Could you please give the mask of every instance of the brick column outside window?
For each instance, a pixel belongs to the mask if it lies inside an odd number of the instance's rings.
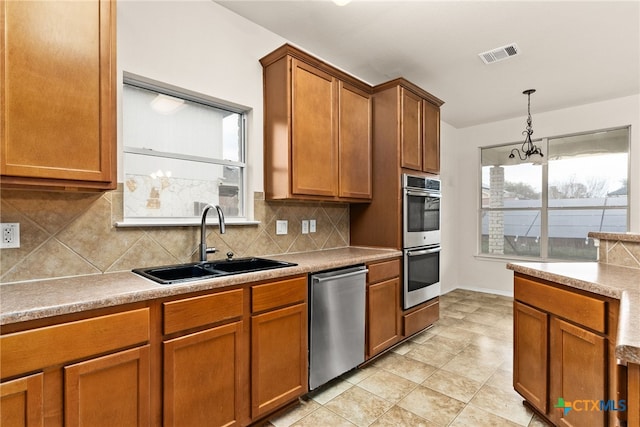
[[[504,211],[489,211],[489,235],[488,250],[489,254],[504,254]],[[490,208],[500,208],[504,207],[504,168],[500,166],[493,166],[490,170]]]

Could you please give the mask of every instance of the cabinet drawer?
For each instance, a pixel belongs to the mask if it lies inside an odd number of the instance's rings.
[[[292,304],[306,301],[307,297],[307,278],[306,276],[260,285],[252,286],[252,312],[258,312]]]
[[[398,259],[387,261],[368,265],[369,272],[368,273],[368,283],[374,283],[386,280],[400,276],[400,260]]]
[[[404,328],[403,333],[406,338],[434,323],[439,318],[439,301],[435,301],[435,302],[403,316],[403,326]]]
[[[540,283],[536,281],[521,277],[516,276],[514,279],[514,296],[516,300],[520,301],[563,318],[580,324],[595,331],[606,333],[606,302],[598,299]]]
[[[2,351],[0,355],[0,369],[3,378],[38,370],[48,367],[142,343],[149,341],[150,331],[149,308],[143,308],[126,312],[103,316],[10,334],[0,337],[0,347]]]
[[[164,317],[164,334],[168,334],[230,319],[241,317],[243,313],[243,289],[237,289],[213,294],[164,303],[163,305]]]

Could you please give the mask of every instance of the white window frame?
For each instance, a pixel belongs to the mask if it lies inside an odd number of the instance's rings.
[[[224,101],[186,89],[164,83],[124,71],[123,76],[123,87],[127,85],[155,92],[177,98],[232,112],[241,115],[242,121],[240,156],[240,161],[235,161],[147,149],[128,146],[123,140],[122,149],[123,155],[126,153],[171,159],[213,164],[220,166],[230,166],[239,168],[241,172],[241,195],[239,203],[241,207],[241,211],[238,216],[225,216],[225,224],[250,225],[259,224],[259,221],[248,220],[247,213],[248,204],[247,153],[247,117],[251,108],[242,105]],[[158,218],[148,217],[126,218],[123,211],[123,220],[116,222],[116,227],[159,226],[200,226],[200,217],[179,218],[163,217]],[[217,215],[208,215],[207,224],[217,224]],[[126,166],[123,158],[124,175],[126,176]]]
[[[548,179],[549,173],[547,156],[541,159],[542,170],[541,185],[541,203],[539,208],[491,208],[482,206],[482,150],[504,146],[517,146],[518,142],[478,147],[478,183],[479,195],[478,199],[477,230],[477,239],[476,258],[501,259],[517,261],[539,261],[562,262],[562,258],[549,258],[549,211],[568,209],[560,207],[549,208],[548,190],[549,184]],[[483,212],[500,211],[520,211],[525,210],[530,211],[540,209],[540,256],[519,256],[507,254],[492,254],[482,252],[482,222]],[[629,141],[627,156],[627,183],[626,228],[628,232],[630,225],[630,210],[632,205],[631,200],[632,195],[630,178],[631,174],[631,125],[623,126],[541,138],[532,142],[541,147],[543,153],[549,153],[549,140],[567,137],[571,137],[625,129],[628,129]],[[580,206],[571,208],[572,210],[613,209],[620,209],[620,206]]]

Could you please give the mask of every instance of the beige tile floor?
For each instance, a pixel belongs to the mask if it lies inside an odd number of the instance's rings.
[[[522,398],[512,389],[512,298],[464,290],[455,290],[441,297],[440,319],[435,326],[418,334],[409,341],[398,346],[365,367],[350,372],[305,396],[299,405],[285,413],[270,419],[267,425],[278,427],[298,426],[302,427],[335,426],[398,426],[425,427],[448,426],[456,427],[547,426],[544,422],[522,405]]]

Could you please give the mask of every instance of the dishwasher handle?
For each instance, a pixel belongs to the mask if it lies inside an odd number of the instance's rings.
[[[313,276],[313,280],[318,283],[330,280],[342,279],[362,274],[366,274],[369,270],[365,268],[366,269],[359,269],[355,271],[346,272],[346,273],[332,275],[328,275],[321,277]]]

